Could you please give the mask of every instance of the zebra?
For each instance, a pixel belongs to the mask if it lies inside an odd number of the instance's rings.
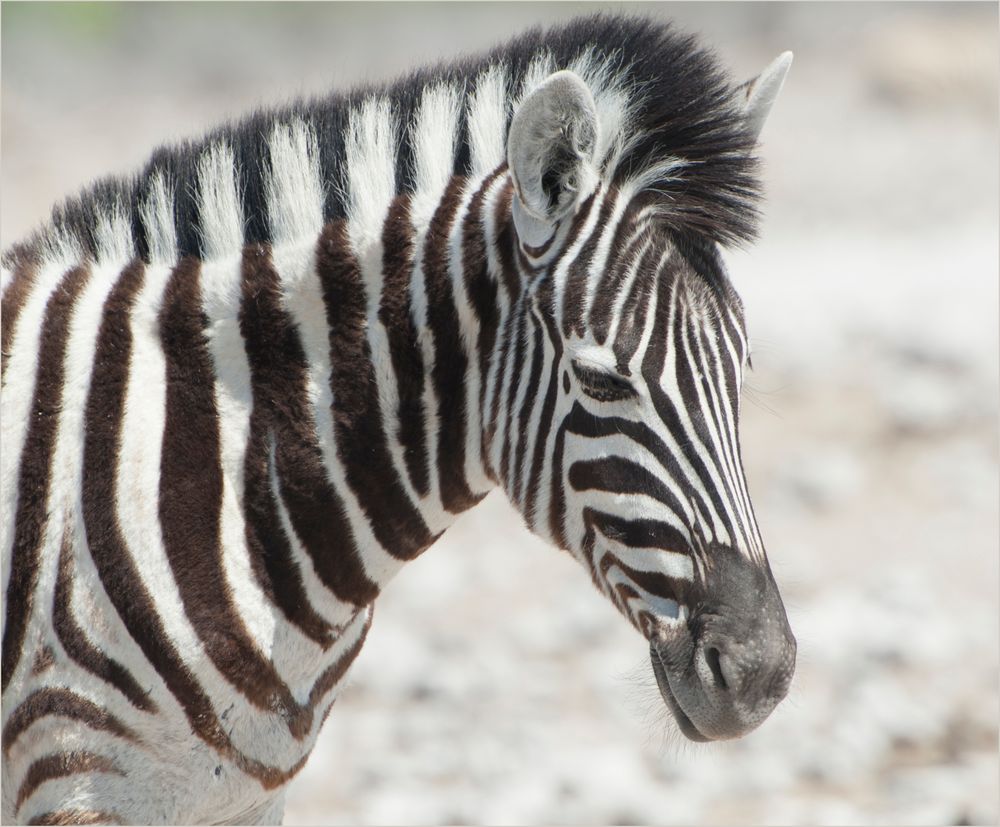
[[[698,40],[652,18],[601,14],[526,33],[484,55],[422,69],[394,83],[297,101],[219,127],[199,139],[158,149],[138,174],[103,179],[55,208],[45,226],[4,253],[2,287],[3,821],[13,823],[277,823],[282,819],[284,790],[307,758],[372,622],[374,602],[389,579],[494,488],[500,487],[531,530],[572,555],[645,640],[660,693],[683,734],[698,742],[738,737],[757,727],[788,692],[797,650],[746,491],[738,435],[741,384],[750,356],[742,304],[725,270],[721,249],[753,240],[759,221],[758,136],[791,62],[786,52],[750,82],[737,86]]]

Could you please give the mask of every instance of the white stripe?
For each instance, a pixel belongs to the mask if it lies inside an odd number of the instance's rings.
[[[507,90],[507,67],[501,64],[494,64],[477,76],[474,90],[468,103],[468,137],[470,149],[471,170],[473,178],[481,178],[505,162],[507,125],[510,105]]]
[[[735,538],[731,537],[721,518],[712,505],[700,476],[694,471],[686,456],[676,445],[677,437],[666,430],[661,421],[651,423],[674,452],[679,465],[687,475],[693,489],[699,492],[706,504],[709,513],[701,515],[710,519],[711,528],[721,543],[733,544]],[[683,274],[678,274],[671,296],[671,304],[667,337],[669,344],[675,341],[675,324],[681,324],[681,339],[683,343],[683,360],[689,367],[694,365],[683,334],[684,328],[688,323],[687,288]],[[713,463],[707,460],[704,450],[697,447],[701,444],[693,426],[685,405],[675,405],[684,435],[702,458],[709,476],[709,484],[721,492],[721,483]],[[668,346],[660,384],[669,398],[680,399],[681,395],[676,370],[677,353]]]
[[[714,355],[718,368],[716,373],[708,377],[708,397],[703,393],[699,382],[697,387],[700,403],[706,407],[710,405],[719,424],[718,430],[714,425],[712,417],[706,416],[706,425],[713,437],[715,446],[715,466],[720,460],[723,466],[720,470],[732,489],[732,496],[726,495],[724,489],[719,489],[720,497],[724,497],[733,508],[732,520],[745,532],[747,542],[738,548],[741,553],[752,558],[758,551],[748,495],[742,483],[742,470],[738,459],[729,448],[730,443],[735,449],[738,445],[738,436],[736,432],[736,424],[728,414],[728,397],[724,392],[724,376],[721,356],[710,328],[706,337],[709,342],[708,351]],[[709,363],[703,357],[705,349],[698,335],[696,342],[699,358],[699,364],[707,369]],[[733,360],[734,375],[738,377],[740,368],[738,360]],[[713,297],[710,302],[715,313],[720,310]],[[721,323],[717,321],[720,335],[725,336]]]
[[[353,246],[363,255],[369,246],[380,240],[387,211],[396,195],[396,171],[397,139],[396,124],[389,101],[384,98],[368,98],[358,107],[351,110],[346,137],[345,161],[347,180],[347,204],[348,234]]]
[[[613,306],[606,341],[614,343],[623,320],[625,304],[638,276],[643,259],[655,242],[650,236],[638,241],[634,257],[624,278],[618,293],[613,299]],[[648,212],[644,211],[635,231],[630,234],[617,254],[621,256],[631,243],[640,236],[647,233],[649,225]],[[668,248],[661,256],[653,272],[653,286],[650,292],[650,301],[655,302],[657,291],[656,286],[660,278],[659,271],[668,259],[671,252]],[[641,344],[633,357],[640,366],[645,350],[645,344]],[[648,327],[651,323],[654,316],[651,310],[647,310],[646,321]],[[648,342],[649,336],[644,334],[644,341]]]
[[[147,197],[140,206],[140,214],[145,230],[151,264],[171,264],[175,259],[178,246],[174,218],[174,191],[166,182],[162,173],[157,171],[150,180],[150,185]]]
[[[5,266],[0,266],[0,298],[6,295],[7,288],[9,287],[13,280],[14,271],[12,268]]]
[[[241,298],[242,260],[230,258],[228,262],[204,264],[201,274],[202,295],[208,322],[206,339],[213,366],[215,404],[217,413],[222,480],[220,531],[222,566],[234,608],[257,647],[266,654],[272,654],[277,619],[276,609],[265,596],[254,574],[246,541],[244,509],[244,464],[250,429],[250,417],[253,406],[250,370],[240,329],[239,314]]]
[[[135,257],[135,252],[129,217],[122,203],[116,199],[109,209],[100,209],[97,214],[94,228],[96,245],[97,263],[122,267]]]
[[[265,177],[265,195],[267,200],[272,239],[275,246],[292,243],[303,238],[314,239],[322,227],[324,198],[317,138],[313,129],[300,118],[296,118],[289,125],[276,123],[269,139],[270,166]]]
[[[63,527],[68,516],[78,504],[82,481],[82,451],[86,405],[90,387],[92,363],[105,299],[114,285],[117,269],[96,267],[71,307],[63,362],[63,379],[57,403],[59,414],[50,461],[49,485],[45,510],[46,521],[40,530],[35,595],[25,634],[26,645],[43,636],[49,625],[50,602],[40,596],[51,595],[54,589]],[[30,656],[19,660],[18,669],[31,667]],[[5,703],[16,703],[16,698],[5,698]],[[13,533],[13,524],[7,530]]]
[[[446,188],[454,173],[455,146],[457,139],[460,110],[459,91],[454,84],[440,83],[424,88],[411,133],[411,140],[415,165],[415,187],[412,212],[414,224],[422,235],[438,206]]]
[[[221,259],[239,252],[243,245],[243,214],[237,187],[234,156],[230,148],[224,143],[218,143],[207,149],[198,160],[198,184],[199,226],[206,261]]]

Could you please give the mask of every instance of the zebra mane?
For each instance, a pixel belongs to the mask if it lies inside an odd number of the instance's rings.
[[[756,234],[760,193],[753,139],[744,125],[737,99],[737,87],[721,69],[712,53],[669,24],[635,16],[597,14],[545,30],[537,27],[484,54],[420,69],[392,83],[299,100],[227,123],[197,139],[158,148],[138,174],[101,179],[55,208],[49,222],[5,256],[77,255],[100,260],[114,238],[114,255],[147,259],[167,242],[180,255],[206,256],[204,217],[198,214],[198,177],[206,162],[214,163],[212,148],[223,144],[236,169],[245,243],[271,243],[275,221],[268,214],[267,184],[276,128],[283,126],[286,137],[303,123],[323,184],[323,218],[327,221],[345,217],[349,205],[344,180],[352,115],[373,98],[387,101],[398,125],[395,186],[398,193],[414,192],[417,182],[414,119],[426,90],[443,85],[456,93],[459,104],[452,162],[455,175],[472,173],[476,147],[483,153],[471,107],[485,105],[479,82],[487,76],[504,94],[493,119],[504,118],[503,136],[517,103],[552,72],[566,67],[577,72],[593,90],[603,135],[599,150],[604,181],[646,194],[671,229],[727,244],[749,242]],[[505,146],[492,147],[493,168],[505,162]],[[132,250],[121,249],[125,238],[131,241]],[[154,229],[173,226],[166,236]]]

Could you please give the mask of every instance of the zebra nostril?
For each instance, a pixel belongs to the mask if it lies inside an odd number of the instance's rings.
[[[715,647],[709,647],[705,649],[705,658],[712,675],[715,685],[719,689],[724,690],[728,690],[728,685],[722,671],[720,660],[721,656],[719,650]]]

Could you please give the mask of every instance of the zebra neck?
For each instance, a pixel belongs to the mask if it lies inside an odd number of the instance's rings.
[[[497,484],[484,434],[487,388],[502,349],[500,338],[514,301],[504,281],[510,241],[510,182],[502,167],[481,178],[452,177],[435,200],[422,193],[396,195],[389,204],[377,232],[349,216],[324,226],[312,263],[318,279],[305,279],[289,300],[301,324],[322,328],[303,335],[320,343],[310,358],[318,378],[327,371],[321,343],[328,338],[332,457],[349,497],[353,494],[377,547],[365,565],[379,585],[396,570],[384,553],[402,562],[417,555]],[[271,251],[280,272],[281,249]],[[364,557],[371,543],[362,543],[359,550]]]

